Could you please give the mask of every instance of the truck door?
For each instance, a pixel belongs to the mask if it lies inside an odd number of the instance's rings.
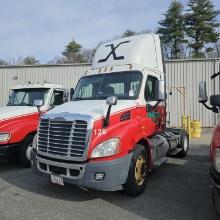
[[[148,126],[145,127],[150,127],[153,131],[152,138],[150,139],[151,141],[151,153],[152,161],[153,163],[161,158],[165,156],[164,151],[163,144],[161,144],[161,139],[156,135],[154,134],[156,134],[163,130],[163,115],[161,109],[163,110],[163,107],[158,105],[156,108],[155,105],[157,104],[156,97],[156,82],[158,79],[157,77],[150,75],[148,75],[145,88],[145,99],[147,103],[146,107]]]
[[[150,118],[156,127],[154,128],[158,130],[160,126],[161,120],[160,120],[161,118],[160,107],[154,107],[157,102],[156,101],[156,89],[155,91],[156,82],[158,79],[158,78],[152,75],[148,75],[146,82],[145,89],[145,99],[147,103],[146,105],[147,117]]]

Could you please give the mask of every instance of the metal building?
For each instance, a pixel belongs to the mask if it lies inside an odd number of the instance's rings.
[[[208,110],[200,104],[198,103],[199,81],[207,81],[207,91],[208,95],[216,93],[220,93],[219,79],[214,86],[210,78],[213,74],[220,71],[220,59],[197,59],[195,60],[180,60],[170,61],[166,62],[167,82],[168,106],[168,110],[170,113],[170,118],[171,126],[181,126],[181,117],[184,113],[184,102],[185,104],[185,114],[191,116],[191,119],[197,120],[201,121],[203,127],[213,127],[216,122],[216,114],[215,114]],[[184,100],[184,94],[184,87],[185,89],[185,103]],[[170,90],[172,91],[172,96],[169,95]]]
[[[200,104],[198,102],[198,91],[199,81],[203,80],[207,82],[207,90],[208,94],[213,94],[213,92],[220,92],[219,81],[214,85],[210,78],[212,74],[220,71],[220,59],[198,59],[196,60],[181,60],[167,61],[166,64],[167,79],[168,109],[171,126],[180,126],[181,122],[181,117],[184,113],[191,116],[192,119],[199,120],[201,121],[203,127],[213,127],[216,122],[216,115],[206,109]],[[74,64],[69,65],[47,65],[25,66],[16,66],[0,67],[0,106],[7,104],[9,90],[14,86],[20,84],[25,84],[29,81],[33,83],[41,83],[45,81],[53,83],[61,84],[68,88],[75,87],[78,80],[91,66],[88,64]],[[172,91],[172,95],[168,94]]]

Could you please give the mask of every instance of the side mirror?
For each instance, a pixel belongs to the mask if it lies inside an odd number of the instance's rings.
[[[198,98],[200,103],[206,103],[208,100],[206,86],[206,82],[205,81],[201,81],[199,84],[199,97]]]
[[[11,98],[13,91],[14,90],[10,90],[9,93],[9,98]]]
[[[210,98],[210,103],[211,105],[216,107],[220,107],[220,95],[211,95]]]
[[[75,92],[74,88],[71,88],[70,91],[70,100],[74,99],[73,98],[74,92]]]
[[[68,101],[69,93],[67,90],[64,92],[63,101],[64,103]]]
[[[43,106],[43,100],[34,100],[34,106],[38,107],[38,108],[42,106]]]
[[[115,96],[110,96],[112,97],[108,97],[106,101],[106,104],[110,106],[118,104],[117,103],[117,97]]]
[[[157,80],[155,86],[155,95],[156,101],[161,102],[161,101],[165,101],[166,99],[165,85],[165,81],[163,80]]]
[[[109,106],[107,112],[106,116],[103,122],[103,128],[105,128],[109,125],[110,121],[110,117],[111,109],[112,105],[116,105],[117,103],[117,97],[115,96],[111,96],[106,99],[106,104]]]

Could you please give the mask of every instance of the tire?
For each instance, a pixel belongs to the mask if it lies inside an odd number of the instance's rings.
[[[220,210],[218,210],[217,206],[216,208],[215,194],[213,188],[212,189],[212,200],[213,206],[215,209],[216,213],[220,218]]]
[[[147,178],[149,173],[149,168],[147,154],[145,147],[143,145],[137,144],[135,147],[132,158],[129,170],[127,181],[125,185],[124,186],[125,193],[131,196],[136,197],[143,193],[146,187]]]
[[[31,163],[29,159],[27,157],[27,151],[28,147],[32,144],[34,136],[31,135],[27,137],[23,142],[20,147],[19,152],[19,163],[20,163],[22,167],[26,168],[30,168],[31,167]]]
[[[176,155],[181,158],[182,158],[186,156],[188,152],[189,148],[189,139],[188,135],[186,131],[182,131],[181,134],[180,139],[180,143],[178,147],[179,148],[183,149]]]

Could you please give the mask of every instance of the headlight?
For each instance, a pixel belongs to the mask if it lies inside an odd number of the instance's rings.
[[[118,153],[120,143],[120,139],[118,138],[113,138],[103,142],[95,147],[93,151],[92,150],[91,158],[97,158],[110,156],[114,155]]]
[[[215,150],[215,154],[213,162],[213,165],[217,172],[220,172],[220,148],[216,148]]]
[[[0,142],[7,142],[10,138],[11,137],[9,133],[0,133]]]

